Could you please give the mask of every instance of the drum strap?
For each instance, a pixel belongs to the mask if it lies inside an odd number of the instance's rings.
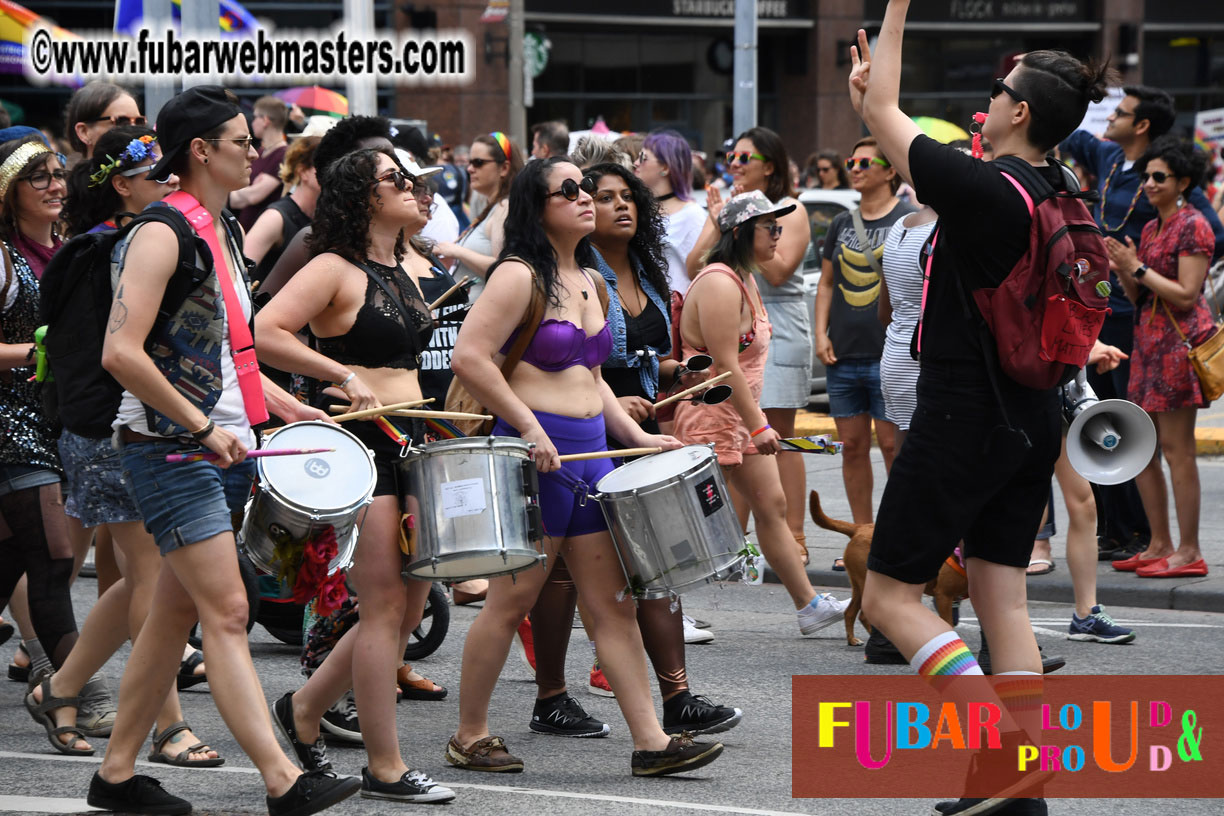
[[[546,475],[551,475],[555,476],[568,485],[578,499],[579,505],[585,507],[587,501],[591,494],[590,485],[576,475],[563,464],[558,470]]]

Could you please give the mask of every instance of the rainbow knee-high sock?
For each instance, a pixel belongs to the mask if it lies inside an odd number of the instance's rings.
[[[949,631],[936,636],[921,647],[910,660],[911,667],[937,690],[941,690],[952,677],[971,675],[983,675],[982,670],[966,645],[955,632]]]
[[[1038,673],[1017,671],[1000,673],[997,677],[995,690],[1005,708],[1020,728],[1029,734],[1039,735],[1041,731],[1040,718],[1040,711],[1042,703],[1043,677]]]

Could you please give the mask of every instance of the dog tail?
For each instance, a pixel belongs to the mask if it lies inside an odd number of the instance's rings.
[[[818,491],[812,490],[810,494],[810,510],[813,521],[820,527],[852,537],[859,526],[849,522],[831,519],[822,512]]]

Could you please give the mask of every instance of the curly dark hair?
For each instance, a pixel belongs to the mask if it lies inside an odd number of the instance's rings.
[[[102,185],[90,186],[90,176],[98,172],[102,165],[110,162],[112,156],[118,156],[132,140],[148,135],[154,135],[154,131],[146,127],[128,126],[113,128],[101,137],[95,145],[92,159],[79,161],[69,173],[65,205],[61,217],[67,226],[68,234],[73,236],[82,234],[118,213],[122,206],[122,200],[108,177]],[[122,172],[125,168],[121,166],[116,172]]]
[[[392,151],[387,149],[361,149],[346,154],[335,160],[328,169],[328,181],[322,188],[316,207],[312,225],[312,233],[307,239],[308,248],[312,255],[333,252],[354,263],[366,261],[369,247],[369,233],[372,216],[372,198],[380,196],[373,183],[377,170],[377,157],[383,154],[399,166]],[[402,261],[405,251],[405,237],[402,229],[397,236],[394,253],[397,263]],[[365,207],[357,206],[361,201],[366,201]]]
[[[605,176],[613,175],[623,180],[631,192],[637,209],[637,230],[628,245],[640,262],[646,279],[665,300],[670,297],[664,248],[665,230],[658,204],[652,193],[633,172],[616,163],[595,164],[584,172],[597,183]]]
[[[505,244],[497,259],[488,271],[487,276],[491,276],[496,268],[510,256],[518,256],[534,266],[538,280],[549,299],[555,305],[560,306],[558,290],[558,256],[541,223],[543,212],[548,201],[549,181],[555,167],[561,164],[573,164],[567,157],[551,157],[530,162],[516,175],[508,197],[508,212],[504,228]],[[583,236],[575,250],[575,260],[582,268],[594,267],[594,258],[588,237]]]
[[[1186,193],[1205,182],[1210,166],[1210,157],[1194,144],[1171,135],[1166,135],[1155,140],[1135,163],[1135,170],[1140,174],[1145,173],[1149,162],[1154,159],[1163,160],[1177,179],[1188,179],[1189,183]]]
[[[381,137],[390,141],[390,121],[386,117],[376,116],[351,116],[341,120],[323,135],[315,151],[314,162],[322,187],[325,174],[331,164],[345,154],[357,149],[360,141]]]

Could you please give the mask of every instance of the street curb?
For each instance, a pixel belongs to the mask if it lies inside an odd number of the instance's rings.
[[[1147,579],[1114,570],[1105,561],[1098,565],[1097,601],[1106,606],[1133,607],[1219,613],[1224,612],[1224,578],[1215,577],[1176,579]],[[1073,604],[1074,594],[1069,571],[1064,563],[1052,573],[1029,578],[1027,582],[1029,600]],[[846,572],[809,568],[806,573],[813,586],[848,590],[850,586]],[[766,583],[781,583],[775,572],[767,565],[763,578]]]
[[[825,414],[800,410],[796,418],[795,432],[797,436],[831,435],[834,440],[839,439],[833,418]],[[1215,455],[1224,455],[1224,428],[1198,427],[1195,431],[1197,456]]]

